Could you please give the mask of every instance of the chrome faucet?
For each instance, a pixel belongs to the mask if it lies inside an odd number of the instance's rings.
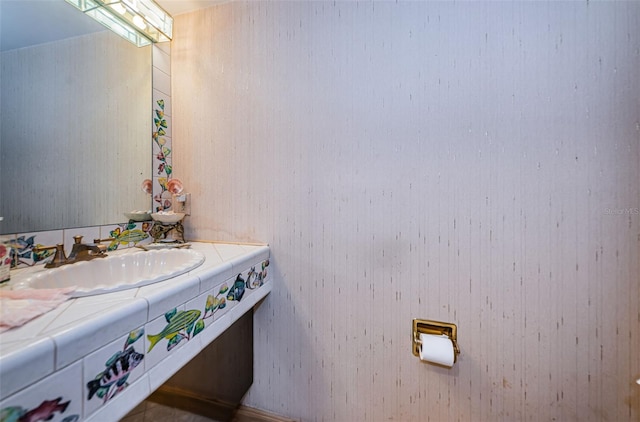
[[[37,252],[47,250],[56,249],[53,258],[49,263],[45,264],[45,268],[54,268],[80,261],[86,261],[107,256],[106,252],[106,246],[95,243],[91,244],[83,244],[82,241],[83,236],[79,235],[74,236],[74,243],[69,258],[65,254],[63,244],[58,244],[54,246],[42,247],[35,247],[32,251]]]

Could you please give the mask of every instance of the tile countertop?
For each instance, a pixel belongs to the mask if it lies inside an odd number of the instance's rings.
[[[0,412],[16,404],[17,398],[30,397],[29,406],[35,406],[53,398],[33,397],[33,387],[51,381],[58,375],[63,377],[63,384],[76,374],[82,374],[79,390],[82,397],[76,420],[116,420],[123,416],[162,384],[240,317],[271,291],[273,283],[271,273],[265,270],[270,252],[266,245],[190,242],[193,249],[205,254],[205,263],[185,274],[142,287],[68,300],[57,308],[23,325],[0,334]],[[139,338],[144,347],[138,346],[138,350],[146,353],[135,378],[125,378],[119,389],[97,406],[98,398],[90,403],[85,390],[86,381],[95,379],[96,369],[88,366],[88,356],[97,353],[108,345],[117,343],[119,348],[125,338],[125,348]],[[166,347],[157,347],[149,342],[148,335],[154,332],[163,333],[173,315],[189,314],[195,317],[205,314],[194,332],[192,322],[183,336],[176,343],[169,333],[161,340],[168,339]],[[232,299],[233,285],[240,279],[247,282],[247,291],[241,282],[242,294],[238,300]],[[215,304],[221,298],[222,308],[228,308],[214,317],[210,306],[215,297]],[[63,418],[64,409],[54,407],[55,420],[74,420],[75,416]],[[103,371],[122,350],[101,361]],[[256,280],[254,268],[262,272],[258,282],[249,287],[249,280]],[[159,351],[152,357],[149,353],[154,347]],[[232,289],[225,299],[229,284]],[[113,391],[105,388],[108,397]],[[22,405],[23,413],[30,407]]]

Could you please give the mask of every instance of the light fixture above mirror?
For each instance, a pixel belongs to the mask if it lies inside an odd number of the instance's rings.
[[[147,45],[153,42],[159,42],[170,41],[172,37],[173,18],[165,10],[152,0],[65,0],[69,3],[116,33],[139,47]]]

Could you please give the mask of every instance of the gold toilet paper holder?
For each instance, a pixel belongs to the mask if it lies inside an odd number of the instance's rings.
[[[457,343],[457,328],[456,324],[429,320],[413,319],[413,338],[412,351],[415,356],[420,356],[420,350],[419,350],[421,343],[420,338],[420,334],[425,334],[446,335],[452,342],[454,349],[454,364],[457,360],[457,356],[461,353]]]

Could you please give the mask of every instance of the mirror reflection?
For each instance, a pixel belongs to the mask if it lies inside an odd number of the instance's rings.
[[[4,219],[0,224],[0,233],[25,233],[44,230],[113,224],[126,221],[125,212],[151,209],[151,197],[140,188],[143,180],[151,177],[151,121],[152,71],[150,46],[139,48],[107,30],[62,0],[42,1],[18,1],[2,0],[0,4],[2,50],[0,54],[0,214]],[[48,39],[21,43],[8,42],[17,37],[17,29],[12,36],[4,34],[13,28],[8,22],[41,34],[51,34]],[[39,16],[44,15],[47,19],[34,18],[15,4],[32,7]],[[78,35],[59,35],[76,26],[85,27]],[[55,4],[56,12],[45,9]],[[66,18],[55,18],[62,12]]]

